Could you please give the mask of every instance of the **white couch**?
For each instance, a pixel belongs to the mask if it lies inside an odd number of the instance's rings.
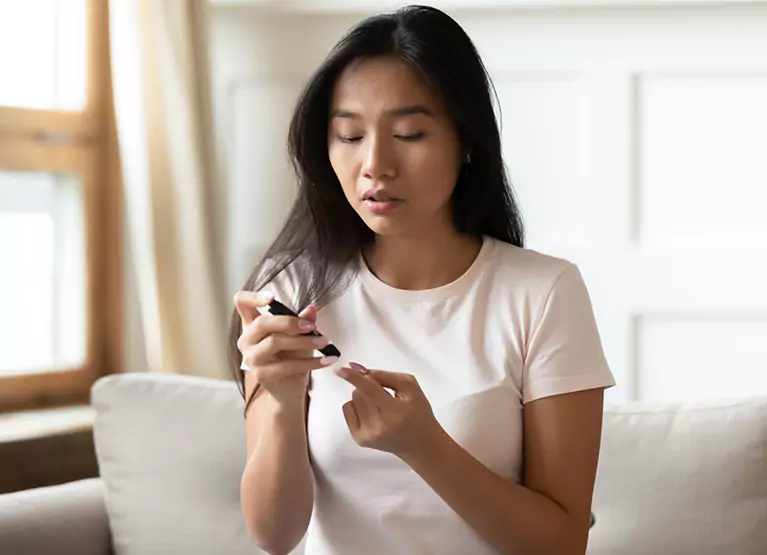
[[[151,373],[105,377],[94,386],[91,399],[96,411],[95,437],[102,478],[0,496],[0,555],[45,555],[258,554],[246,536],[239,509],[239,482],[244,463],[242,403],[233,383]],[[767,398],[756,398],[685,405],[631,405],[606,409],[602,451],[594,502],[596,524],[590,533],[590,555],[767,555]]]

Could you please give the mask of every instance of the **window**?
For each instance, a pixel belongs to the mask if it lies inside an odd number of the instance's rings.
[[[107,0],[25,0],[21,2],[0,2],[0,205],[0,411],[86,401],[90,387],[97,377],[119,369],[120,321],[120,235],[117,174],[109,164],[116,152],[109,100],[108,29]]]
[[[0,89],[0,104],[14,107],[46,109],[81,110],[86,107],[87,43],[87,16],[88,0],[25,0],[21,2],[0,2],[0,74],[3,78],[3,85]]]

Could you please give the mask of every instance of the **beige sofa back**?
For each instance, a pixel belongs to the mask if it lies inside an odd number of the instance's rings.
[[[606,409],[602,451],[594,502],[596,523],[590,535],[589,555],[767,555],[767,398],[688,405],[634,405]],[[116,555],[139,555],[162,553],[251,555],[258,552],[247,537],[239,511],[239,485],[245,459],[242,402],[233,384],[205,379],[153,374],[131,374],[104,378],[93,388],[97,453],[106,488],[106,502]]]

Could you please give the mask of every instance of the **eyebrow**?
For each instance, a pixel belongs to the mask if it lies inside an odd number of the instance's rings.
[[[386,111],[386,115],[394,117],[401,117],[411,115],[416,115],[421,114],[429,116],[433,115],[431,111],[425,107],[420,105],[413,105],[398,108]],[[354,119],[363,117],[360,114],[346,110],[337,109],[332,112],[331,118],[345,118]]]

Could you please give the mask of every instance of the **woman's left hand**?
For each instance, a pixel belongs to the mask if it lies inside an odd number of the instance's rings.
[[[342,367],[335,373],[354,386],[351,400],[343,405],[343,413],[353,438],[358,445],[391,453],[401,458],[414,455],[418,450],[426,447],[432,438],[437,436],[442,429],[435,417],[430,404],[415,377],[410,374],[367,369],[357,363],[350,363],[350,367]],[[391,395],[385,388],[393,390],[395,395]]]

